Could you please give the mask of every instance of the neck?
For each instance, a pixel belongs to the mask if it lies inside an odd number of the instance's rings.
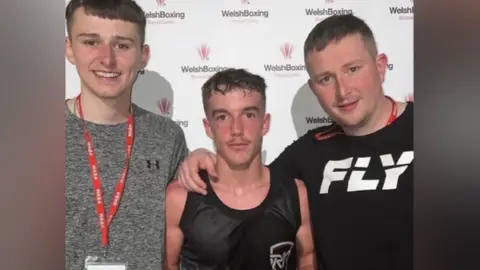
[[[89,91],[81,91],[80,98],[84,120],[90,122],[97,124],[109,125],[122,123],[127,121],[130,114],[131,101],[129,92],[116,98],[104,99],[98,97]],[[79,116],[79,111],[78,104],[75,98],[69,101],[71,104],[71,111],[77,116]]]
[[[371,134],[385,127],[391,115],[392,111],[392,101],[386,97],[383,97],[376,107],[373,112],[364,122],[357,126],[352,126],[342,127],[346,135],[353,136],[363,136]],[[396,102],[397,106],[397,117],[402,113],[405,107],[405,104]]]
[[[243,188],[247,187],[261,183],[265,176],[266,168],[262,165],[260,154],[258,154],[253,160],[250,164],[245,167],[241,168],[232,168],[224,159],[219,156],[216,165],[216,169],[218,177],[218,183],[220,183],[228,188]]]

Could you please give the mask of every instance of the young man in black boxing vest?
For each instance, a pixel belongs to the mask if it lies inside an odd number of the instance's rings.
[[[281,173],[273,173],[261,163],[262,137],[269,131],[270,115],[265,113],[266,97],[266,86],[263,78],[241,69],[230,69],[215,74],[202,87],[203,100],[206,117],[204,125],[207,134],[214,142],[218,156],[216,165],[217,177],[209,177],[205,170],[199,174],[209,190],[207,197],[196,193],[189,193],[176,182],[169,185],[167,190],[166,269],[230,269],[260,270],[273,269],[314,269],[314,255],[307,196],[303,182]]]

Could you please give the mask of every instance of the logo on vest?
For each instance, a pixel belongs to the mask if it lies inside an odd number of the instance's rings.
[[[281,242],[274,245],[270,247],[270,261],[272,269],[273,270],[287,270],[288,266],[288,260],[291,253],[292,248],[295,244],[292,242],[289,241],[285,242]]]
[[[319,193],[322,194],[326,194],[329,192],[329,188],[332,182],[345,180],[348,171],[353,167],[348,182],[347,192],[354,192],[361,191],[376,190],[379,183],[379,179],[365,179],[363,178],[370,164],[371,157],[358,157],[354,165],[353,163],[354,157],[341,160],[332,160],[327,163],[324,169],[323,178]],[[414,151],[404,151],[395,164],[392,154],[381,155],[380,158],[385,174],[385,178],[382,189],[385,190],[393,190],[397,188],[399,178],[407,169],[414,159]]]

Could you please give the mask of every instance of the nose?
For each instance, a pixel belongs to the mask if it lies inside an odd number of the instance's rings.
[[[343,76],[337,76],[336,85],[336,94],[338,99],[340,100],[344,100],[350,95],[351,91],[351,90]]]
[[[232,122],[231,128],[231,132],[232,136],[242,136],[243,134],[243,124],[242,119],[234,119]]]
[[[116,65],[116,61],[115,52],[113,48],[112,48],[110,44],[105,44],[101,46],[100,51],[101,63],[107,68],[112,68]]]

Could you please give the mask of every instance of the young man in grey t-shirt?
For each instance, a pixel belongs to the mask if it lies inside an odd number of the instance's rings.
[[[144,43],[146,21],[143,10],[132,0],[72,0],[66,8],[68,36],[66,40],[66,57],[77,69],[81,81],[80,96],[67,100],[65,108],[66,122],[66,269],[83,269],[87,266],[85,260],[98,257],[105,263],[126,263],[129,270],[139,270],[160,269],[163,258],[165,214],[165,189],[167,182],[174,178],[179,164],[188,153],[183,130],[171,120],[149,112],[131,103],[131,91],[138,72],[146,66],[149,59],[149,47]]]

